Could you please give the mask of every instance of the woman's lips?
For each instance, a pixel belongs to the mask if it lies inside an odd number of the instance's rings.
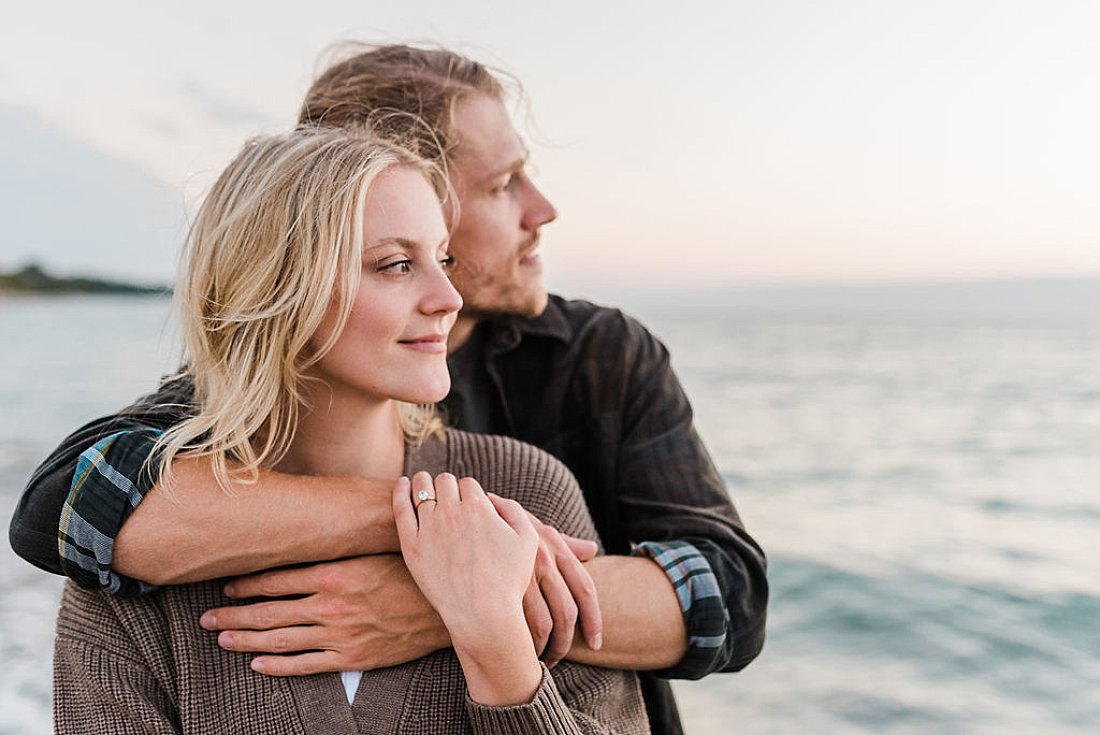
[[[400,345],[419,351],[433,353],[446,352],[446,335],[438,334],[432,334],[399,341]]]

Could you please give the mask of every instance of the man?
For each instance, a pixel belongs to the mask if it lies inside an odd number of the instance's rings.
[[[646,703],[654,733],[682,731],[666,678],[692,678],[745,667],[762,647],[767,593],[764,555],[742,527],[718,474],[693,427],[691,410],[662,345],[638,323],[614,310],[548,296],[541,284],[538,233],[557,213],[526,174],[527,151],[506,114],[504,87],[484,66],[447,51],[391,46],[365,51],[328,69],[308,91],[300,122],[336,126],[370,125],[446,168],[457,201],[450,205],[455,282],[466,303],[447,344],[454,387],[442,407],[451,425],[471,431],[512,435],[559,456],[578,478],[608,554],[578,565],[591,551],[546,527],[527,617],[549,663],[564,657],[608,667],[641,669]],[[277,675],[371,668],[408,661],[449,644],[437,616],[418,593],[396,551],[388,482],[345,478],[306,478],[268,473],[230,497],[218,489],[207,462],[194,458],[175,461],[173,487],[161,489],[145,467],[159,431],[179,420],[192,398],[190,381],[177,379],[116,417],[95,421],[69,437],[32,477],[11,524],[12,546],[31,563],[122,595],[148,591],[151,585],[206,579],[317,560],[341,560],[242,577],[229,583],[230,596],[285,598],[208,612],[201,620],[228,650],[269,653],[253,660],[254,669]],[[587,638],[572,641],[576,615]]]

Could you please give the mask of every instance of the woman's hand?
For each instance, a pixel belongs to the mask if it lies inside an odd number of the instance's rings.
[[[495,497],[492,502],[475,480],[444,473],[433,479],[426,472],[398,480],[393,495],[394,515],[406,565],[427,599],[435,607],[447,628],[465,674],[471,697],[482,705],[501,706],[527,702],[541,683],[542,673],[524,616],[522,602],[531,581],[539,537],[525,510],[516,502]]]

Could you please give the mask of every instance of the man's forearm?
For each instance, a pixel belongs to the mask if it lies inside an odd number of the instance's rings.
[[[597,588],[603,620],[603,647],[597,651],[590,649],[579,634],[566,658],[577,662],[609,668],[646,670],[667,668],[675,665],[682,659],[687,649],[687,635],[684,619],[676,593],[668,577],[660,567],[648,558],[631,556],[604,556],[593,559],[585,565]]]
[[[158,585],[183,583],[247,573],[289,564],[392,551],[399,549],[391,508],[392,481],[384,480],[298,476],[264,471],[255,484],[241,484],[229,495],[217,483],[206,459],[187,458],[174,462],[171,493],[155,486],[125,522],[116,540],[112,568],[121,574]]]

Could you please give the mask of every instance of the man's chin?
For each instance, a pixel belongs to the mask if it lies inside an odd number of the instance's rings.
[[[548,304],[548,293],[544,288],[537,291],[508,299],[490,300],[467,299],[461,311],[462,316],[480,319],[487,318],[510,317],[518,317],[532,319],[541,315],[545,310]]]
[[[542,290],[534,300],[528,313],[524,314],[527,318],[535,318],[541,315],[546,310],[548,303],[548,291]]]

